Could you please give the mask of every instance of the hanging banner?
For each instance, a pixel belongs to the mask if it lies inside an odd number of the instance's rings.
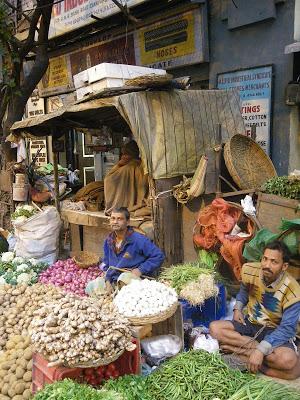
[[[135,48],[137,65],[147,66],[166,69],[208,61],[208,46],[206,26],[206,21],[204,15],[204,6],[200,8],[166,19],[139,29],[135,34]]]
[[[252,126],[255,126],[255,136],[256,141],[264,150],[268,154],[270,154],[270,140],[271,118],[272,79],[272,66],[261,67],[248,69],[225,73],[218,74],[217,79],[217,87],[220,89],[228,89],[235,88],[239,91],[241,102],[241,110],[245,125],[247,135],[251,137],[251,130]]]
[[[69,58],[68,56],[61,56],[50,59],[48,68],[40,83],[40,95],[44,97],[61,93],[65,93],[74,90]]]
[[[66,33],[97,21],[91,16],[93,15],[99,19],[104,19],[113,15],[121,12],[120,8],[111,0],[65,0],[61,1],[58,1],[54,4],[53,9],[49,32],[49,37],[52,38]],[[123,0],[119,3],[129,8],[138,5],[147,1],[148,0]]]

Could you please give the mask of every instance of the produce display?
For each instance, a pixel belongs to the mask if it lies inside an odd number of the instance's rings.
[[[203,304],[205,300],[218,294],[218,288],[215,284],[215,273],[213,267],[209,267],[199,262],[195,262],[191,263],[187,263],[173,266],[164,269],[160,275],[159,279],[175,289],[179,297],[186,300],[193,305],[199,305]]]
[[[42,307],[46,302],[61,298],[66,295],[56,287],[49,285],[46,286],[38,284],[32,286],[20,285],[16,286],[4,285],[0,286],[0,351],[5,347],[6,343],[10,336],[19,334],[28,335],[28,329],[33,317],[33,313],[38,309]]]
[[[31,399],[32,366],[32,351],[29,337],[15,335],[6,343],[6,351],[3,352],[0,357],[0,375],[1,399],[26,400]]]
[[[80,384],[69,379],[64,379],[66,380],[56,382],[50,385],[46,385],[44,389],[40,391],[34,396],[33,400],[50,400],[48,399],[57,400],[128,400],[120,394],[110,390],[97,390],[88,385]]]
[[[14,252],[6,252],[1,254],[0,269],[0,285],[7,284],[13,285],[22,284],[32,285],[38,281],[38,276],[41,271],[45,270],[49,266],[45,263],[42,263],[32,258],[26,259],[16,256]]]
[[[17,206],[15,211],[16,212],[12,213],[11,218],[14,223],[20,223],[24,222],[29,218],[38,213],[38,211],[35,207],[28,205],[19,205],[21,206]]]
[[[105,380],[112,378],[118,378],[120,375],[118,369],[114,363],[110,363],[109,365],[105,366],[100,366],[97,368],[86,368],[83,370],[84,376],[84,381],[89,384],[96,387],[100,386],[103,382]]]
[[[230,396],[228,400],[246,400],[250,399],[267,400],[299,400],[300,396],[299,392],[292,388],[286,385],[280,384],[273,381],[267,381],[263,379],[255,379],[255,378],[244,385],[231,396]]]
[[[144,376],[132,375],[127,375],[121,377],[117,379],[111,379],[106,382],[103,387],[108,390],[113,390],[123,395],[126,400],[155,400],[151,394],[151,389],[148,385],[148,380]]]
[[[175,290],[159,282],[152,280],[145,279],[143,280],[133,280],[128,286],[123,286],[114,299],[113,303],[114,303],[121,314],[127,317],[150,317],[168,310],[172,306],[178,302],[178,298]]]
[[[31,337],[34,349],[45,357],[48,361],[69,366],[83,365],[87,366],[92,362],[101,361],[112,358],[116,356],[125,350],[132,351],[136,347],[131,341],[131,331],[128,325],[128,321],[119,315],[111,303],[90,298],[84,298],[68,293],[62,299],[48,303],[35,312],[35,316],[31,325]]]
[[[265,193],[272,194],[280,196],[287,198],[299,200],[300,198],[300,177],[294,176],[282,176],[280,177],[275,177],[270,179],[263,185],[262,189]]]
[[[84,269],[80,268],[76,264],[72,259],[70,259],[63,261],[58,261],[41,273],[39,277],[39,282],[45,284],[51,284],[56,286],[60,286],[65,291],[74,293],[81,296],[86,296],[85,289],[88,282],[93,280],[102,275],[102,270],[101,272],[98,266],[92,266],[88,268]]]

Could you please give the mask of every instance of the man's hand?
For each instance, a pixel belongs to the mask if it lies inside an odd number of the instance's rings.
[[[238,322],[244,325],[246,325],[244,318],[243,312],[237,309],[235,309],[233,315],[233,317],[234,321]]]
[[[254,350],[253,350],[249,358],[248,364],[247,366],[249,371],[253,373],[257,373],[263,362],[264,356],[264,354],[260,351],[256,349]]]
[[[141,277],[142,274],[141,271],[137,268],[134,269],[130,272],[132,273],[138,277]]]

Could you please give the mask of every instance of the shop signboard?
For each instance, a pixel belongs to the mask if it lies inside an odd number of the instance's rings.
[[[208,47],[206,25],[204,6],[190,11],[165,19],[139,29],[135,34],[135,49],[137,65],[147,66],[155,68],[161,68],[166,69],[208,61]]]
[[[39,97],[39,90],[35,89],[28,100],[27,103],[26,109],[27,117],[34,117],[45,114],[45,109],[44,98]]]
[[[61,93],[65,93],[74,90],[69,57],[68,55],[64,55],[50,59],[48,68],[40,83],[39,89],[40,91],[40,95],[43,97],[49,96]]]
[[[105,41],[70,54],[71,71],[73,76],[78,73],[103,62],[112,63],[135,65],[134,42],[132,33],[127,36],[127,38],[124,36]]]
[[[111,0],[64,0],[55,2],[52,15],[49,32],[49,36],[50,38],[61,35],[79,28],[94,22],[96,21],[91,17],[94,15],[99,19],[104,19],[113,15],[121,12],[120,8]],[[149,0],[123,0],[119,2],[124,6],[133,7]]]
[[[246,134],[251,137],[251,130],[254,125],[255,129],[255,138],[257,142],[264,150],[268,154],[270,154],[270,142],[271,120],[272,78],[272,66],[265,66],[248,69],[240,70],[232,72],[220,73],[217,78],[217,87],[220,89],[229,89],[234,88],[238,90],[239,92],[241,103],[241,109],[246,129]]]

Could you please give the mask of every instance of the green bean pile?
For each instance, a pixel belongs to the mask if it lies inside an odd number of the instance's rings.
[[[289,387],[290,386],[280,384],[273,381],[267,381],[263,379],[254,379],[249,382],[241,387],[238,391],[231,396],[228,400],[284,400],[300,400],[300,393],[296,391],[297,390]]]
[[[215,399],[226,400],[236,392],[241,387],[254,378],[248,373],[243,373],[237,370],[230,369],[218,354],[213,354],[203,351],[188,351],[190,352],[180,354],[176,357],[168,361],[158,370],[149,376],[147,384],[148,388],[154,400],[211,400]]]

